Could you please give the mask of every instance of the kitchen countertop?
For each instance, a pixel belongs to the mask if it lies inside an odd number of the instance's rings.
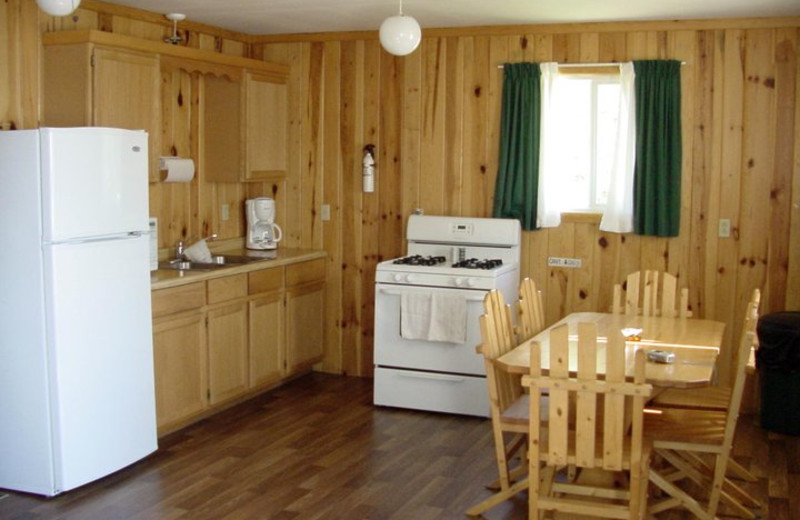
[[[326,257],[327,253],[321,250],[278,248],[277,257],[241,264],[234,264],[209,270],[187,270],[183,271],[170,269],[159,269],[151,272],[151,289],[154,290],[175,287],[196,282],[264,269],[273,268]],[[248,249],[235,249],[233,250],[219,251],[214,254],[222,254],[244,256],[248,255]]]

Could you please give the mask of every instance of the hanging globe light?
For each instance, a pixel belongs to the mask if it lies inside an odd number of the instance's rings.
[[[404,56],[409,54],[417,48],[421,40],[421,29],[419,24],[413,17],[402,14],[402,0],[400,0],[399,10],[399,14],[385,19],[381,25],[379,32],[379,37],[382,47],[391,54],[399,56]]]
[[[54,16],[64,16],[71,13],[78,8],[81,0],[36,0],[36,2],[43,11]]]

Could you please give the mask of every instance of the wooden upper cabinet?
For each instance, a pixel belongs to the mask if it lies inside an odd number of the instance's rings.
[[[242,110],[242,93],[243,87],[241,81],[222,75],[204,74],[203,79],[203,137],[204,177],[210,181],[221,182],[239,182],[243,176],[242,147],[243,149],[241,116]]]
[[[158,172],[158,159],[160,148],[160,72],[159,59],[157,55],[100,46],[90,43],[47,45],[44,50],[44,98],[43,125],[55,127],[80,126],[103,126],[147,131],[150,160],[150,180],[156,180]]]
[[[288,121],[288,87],[285,75],[247,73],[245,80],[246,101],[245,106],[246,157],[245,180],[262,180],[285,176],[287,167]]]

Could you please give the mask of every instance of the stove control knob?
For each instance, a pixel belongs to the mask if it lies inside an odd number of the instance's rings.
[[[464,284],[464,280],[461,278],[455,278],[454,280],[454,284],[459,287],[463,285]]]
[[[409,283],[413,283],[417,278],[417,276],[413,274],[408,274],[406,277],[406,281]]]
[[[393,277],[393,278],[395,282],[399,282],[403,281],[403,276],[400,274],[395,274]]]
[[[466,285],[469,287],[474,287],[475,285],[475,280],[473,279],[467,279],[466,281]]]

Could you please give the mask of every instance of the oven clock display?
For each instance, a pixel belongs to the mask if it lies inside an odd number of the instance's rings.
[[[463,223],[465,224],[452,224],[451,229],[451,234],[454,236],[464,236],[468,237],[473,235],[473,224]]]

